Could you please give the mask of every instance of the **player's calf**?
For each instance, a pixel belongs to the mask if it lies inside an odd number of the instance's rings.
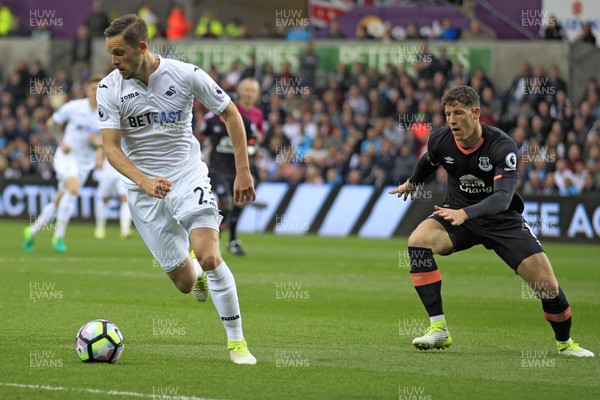
[[[183,262],[173,269],[167,272],[167,274],[175,286],[178,290],[185,294],[191,293],[196,283],[197,276],[194,268],[190,258],[188,256]]]

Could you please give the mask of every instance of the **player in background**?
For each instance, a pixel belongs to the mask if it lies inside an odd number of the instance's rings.
[[[225,329],[231,361],[237,364],[256,364],[256,359],[249,351],[243,335],[242,321],[234,277],[219,251],[219,225],[221,220],[211,188],[207,165],[202,162],[199,142],[192,134],[192,106],[194,96],[211,111],[223,117],[232,141],[235,156],[236,174],[234,185],[234,201],[241,203],[255,200],[255,192],[247,155],[246,136],[241,116],[227,94],[201,68],[175,60],[162,58],[150,52],[147,26],[141,18],[131,14],[116,18],[106,30],[106,48],[116,69],[100,82],[97,93],[100,128],[104,150],[110,163],[126,178],[127,198],[133,222],[148,248],[177,289],[184,293],[192,293],[197,301],[206,301],[209,292]],[[192,259],[188,253],[190,244],[196,256]]]
[[[107,218],[107,212],[106,207],[111,197],[118,197],[120,201],[119,215],[121,235],[121,239],[125,239],[131,237],[131,217],[126,198],[126,192],[119,173],[107,160],[103,149],[100,147],[97,154],[96,166],[99,173],[98,180],[98,186],[96,200],[96,222],[95,237],[98,239],[104,239],[106,235],[105,229]]]
[[[524,207],[523,201],[515,191],[518,179],[517,164],[517,148],[515,142],[501,130],[480,123],[480,100],[477,92],[470,87],[463,86],[449,90],[442,98],[448,126],[440,128],[430,134],[427,151],[419,160],[412,176],[405,182],[389,192],[405,199],[410,195],[412,199],[415,191],[440,165],[448,172],[448,191],[442,207],[434,206],[435,211],[413,231],[408,240],[408,251],[411,267],[411,277],[416,290],[429,315],[431,324],[423,336],[415,338],[412,344],[419,349],[446,348],[452,344],[442,306],[441,277],[433,254],[447,255],[480,244],[492,250],[527,283],[541,300],[544,315],[553,329],[559,354],[578,357],[594,357],[593,353],[581,347],[571,339],[571,309],[540,243],[521,215]]]
[[[53,165],[58,183],[58,190],[54,199],[43,208],[41,213],[33,224],[24,229],[24,239],[23,248],[25,252],[32,252],[36,235],[56,217],[56,223],[52,241],[53,248],[60,253],[64,253],[68,250],[65,241],[66,229],[75,207],[80,187],[84,183],[95,165],[96,148],[101,145],[97,116],[96,90],[102,76],[98,75],[90,78],[86,84],[86,98],[69,101],[61,107],[49,118],[47,125],[49,130],[54,130],[59,144],[54,154]],[[64,135],[61,139],[57,131],[61,131],[64,125]]]
[[[210,140],[211,146],[210,158],[208,163],[212,189],[217,195],[218,204],[223,218],[221,229],[228,227],[230,232],[227,248],[232,254],[242,256],[246,254],[241,245],[241,241],[237,239],[237,224],[243,208],[233,202],[234,181],[236,174],[234,151],[233,145],[224,120],[222,116],[209,112],[206,116],[200,132],[203,139]],[[245,129],[249,157],[255,153],[256,135],[255,125],[247,118],[242,116]]]

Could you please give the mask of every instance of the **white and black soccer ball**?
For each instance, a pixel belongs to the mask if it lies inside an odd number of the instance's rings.
[[[109,321],[98,319],[89,322],[82,326],[78,331],[75,342],[76,351],[80,359],[84,362],[102,362],[115,363],[121,356],[123,349],[124,340],[121,330],[113,323]]]

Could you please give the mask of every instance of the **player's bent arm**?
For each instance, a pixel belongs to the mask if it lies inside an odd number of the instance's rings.
[[[247,150],[247,137],[242,117],[233,102],[230,102],[221,114],[224,118],[225,124],[233,145],[236,168],[237,171],[249,170],[249,162]]]
[[[123,152],[121,146],[121,133],[119,129],[101,129],[103,148],[109,162],[117,171],[131,180],[137,185],[143,188],[143,183],[150,178],[140,171]]]
[[[469,219],[496,214],[505,211],[509,208],[512,199],[515,192],[518,180],[516,177],[502,177],[494,180],[494,193],[489,196],[480,202],[476,204],[465,207],[463,210],[467,215]]]
[[[250,171],[246,140],[247,138],[245,129],[242,118],[234,103],[230,101],[221,114],[224,119],[227,131],[231,139],[233,145],[236,168],[236,176],[234,182],[234,194],[233,192],[234,201],[239,205],[247,201],[254,201],[256,196],[253,179]]]
[[[427,151],[418,161],[415,168],[414,172],[408,180],[412,184],[418,184],[423,182],[433,174],[438,168],[438,164],[434,164],[429,157],[429,153]]]

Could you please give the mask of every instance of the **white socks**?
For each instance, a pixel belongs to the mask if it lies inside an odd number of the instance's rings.
[[[197,274],[197,279],[201,277],[203,273],[203,271],[197,259],[192,257],[192,262],[195,270]]]
[[[56,213],[56,207],[53,201],[52,201],[45,205],[41,213],[35,221],[31,228],[31,235],[35,235],[47,225],[54,217]]]
[[[120,223],[121,235],[129,235],[131,230],[131,223],[132,221],[129,208],[127,203],[120,203],[119,215]],[[105,229],[106,225],[107,218],[106,205],[102,199],[98,199],[96,206],[96,229]]]
[[[102,199],[98,199],[96,203],[96,229],[105,229],[106,221],[106,215],[105,208],[106,208],[103,200]]]
[[[73,195],[69,192],[65,192],[62,197],[59,203],[57,213],[57,222],[54,234],[54,237],[64,237],[66,232],[66,227],[73,213],[75,207],[75,203],[77,196]]]
[[[430,322],[435,322],[441,320],[442,320],[446,317],[445,316],[444,314],[439,314],[441,315],[438,315],[430,317]]]
[[[241,341],[243,338],[242,324],[236,286],[234,278],[226,263],[223,261],[216,269],[205,271],[208,279],[208,284],[214,304],[225,328],[227,335],[229,341]]]
[[[120,202],[120,207],[119,215],[120,219],[120,223],[121,233],[125,235],[129,234],[131,229],[131,217],[129,208],[127,203]]]

